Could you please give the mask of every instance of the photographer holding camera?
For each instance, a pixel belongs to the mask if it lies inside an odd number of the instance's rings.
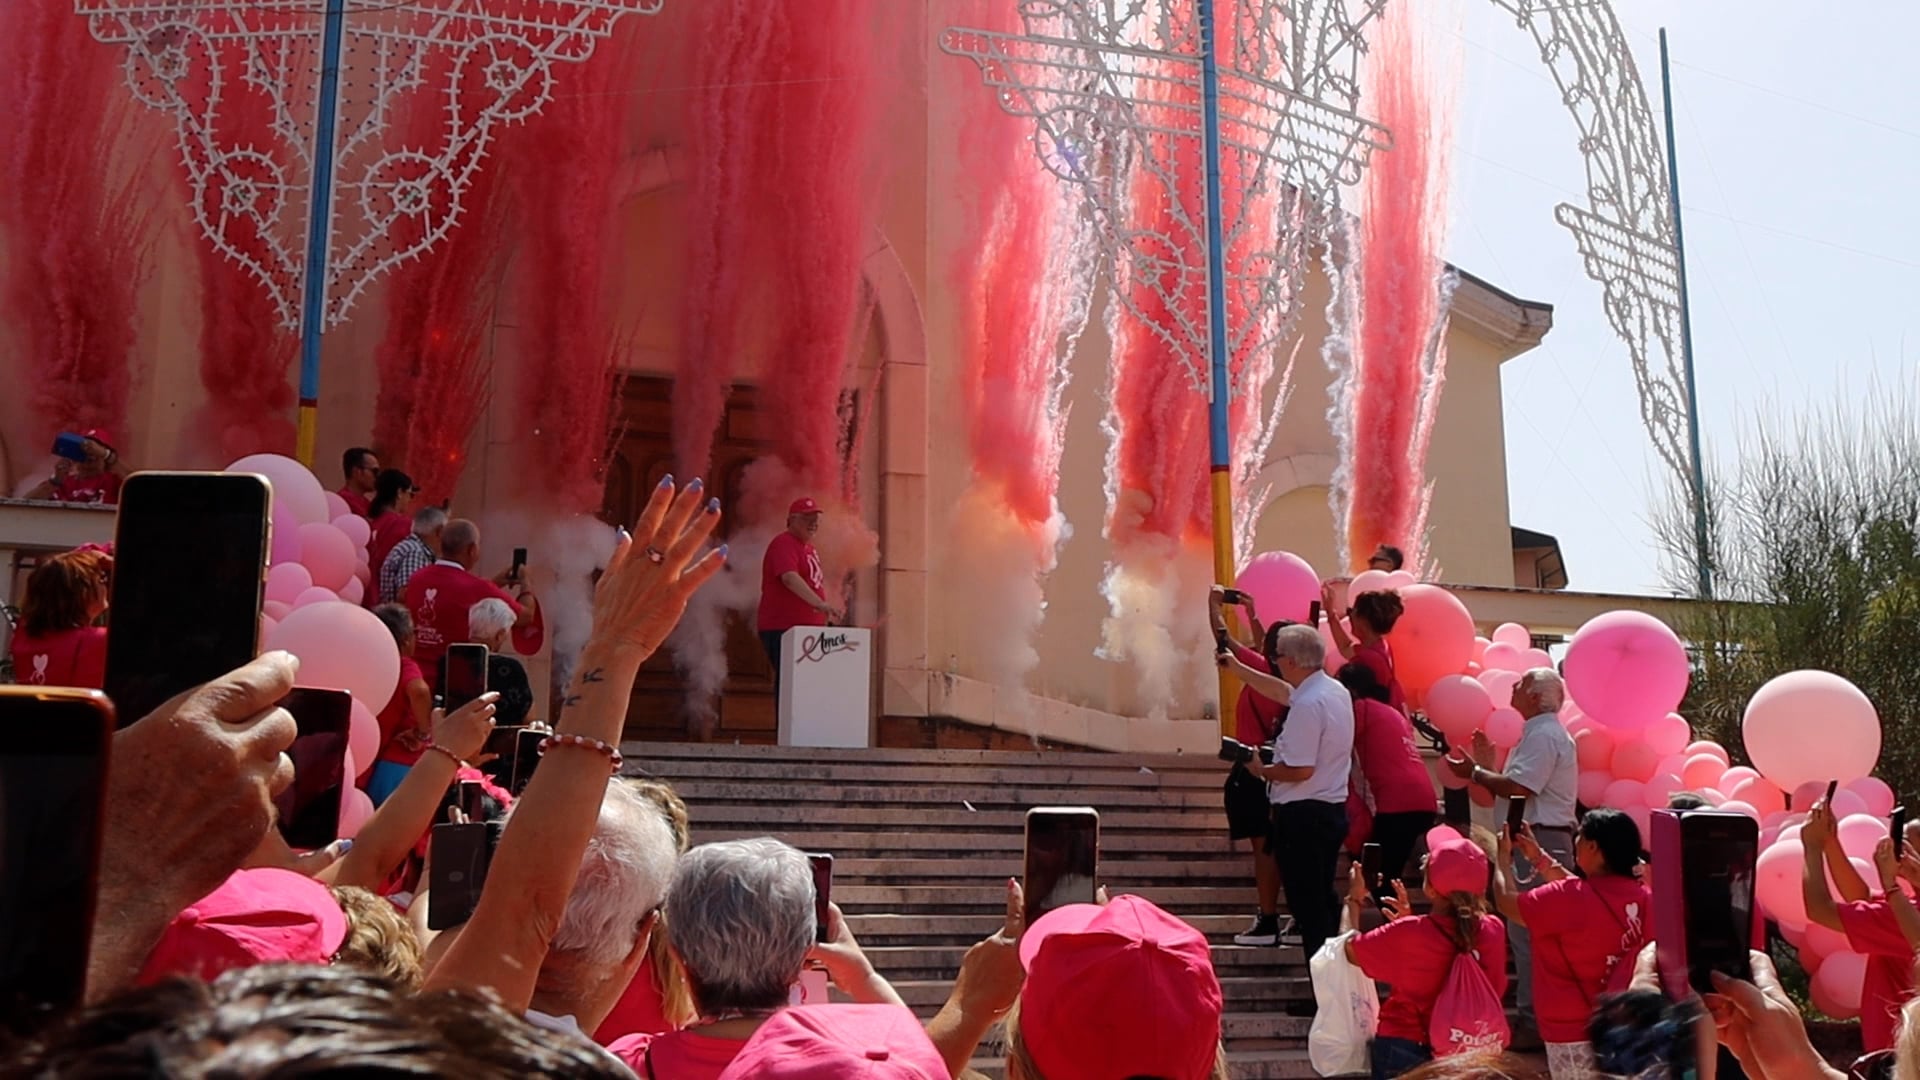
[[[1281,933],[1278,909],[1280,875],[1271,850],[1270,806],[1265,782],[1252,774],[1240,758],[1227,758],[1228,747],[1223,746],[1222,758],[1234,761],[1225,783],[1224,796],[1231,841],[1248,840],[1252,854],[1258,906],[1255,922],[1235,939],[1236,944],[1251,946],[1278,945]],[[1263,641],[1267,635],[1261,628],[1251,596],[1215,584],[1209,595],[1209,617],[1218,649],[1255,671],[1272,672],[1272,666],[1265,656],[1235,639],[1228,626],[1224,609],[1229,603],[1242,608],[1255,640]],[[1241,745],[1260,748],[1263,760],[1270,760],[1270,751],[1264,750],[1277,736],[1286,713],[1286,704],[1243,686],[1236,701],[1236,739]]]

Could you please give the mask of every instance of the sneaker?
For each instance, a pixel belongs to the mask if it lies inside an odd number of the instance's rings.
[[[1278,944],[1280,931],[1279,926],[1279,917],[1274,914],[1259,914],[1247,931],[1235,936],[1233,940],[1235,944],[1243,946],[1273,946]]]
[[[1290,916],[1285,916],[1280,918],[1277,930],[1277,939],[1276,944],[1287,945],[1303,945],[1303,939],[1296,929],[1294,919]]]

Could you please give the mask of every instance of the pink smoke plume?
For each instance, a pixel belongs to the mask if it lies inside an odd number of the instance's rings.
[[[412,244],[427,224],[457,211],[462,219],[439,245],[395,271],[385,290],[386,328],[374,358],[379,378],[371,442],[389,460],[408,471],[422,492],[422,503],[436,503],[452,495],[466,463],[469,440],[490,399],[489,365],[482,353],[486,329],[498,300],[499,257],[508,222],[499,167],[481,167],[455,205],[450,192],[435,187],[429,194],[435,202],[430,212],[395,224],[395,245]],[[410,98],[403,143],[433,153],[448,139],[448,112],[461,104],[437,94]],[[461,97],[480,97],[463,87]]]
[[[1341,527],[1350,570],[1362,569],[1369,554],[1382,542],[1403,547],[1414,571],[1424,562],[1426,506],[1430,491],[1425,460],[1445,372],[1444,326],[1452,285],[1444,261],[1452,136],[1448,90],[1417,38],[1415,14],[1408,5],[1394,5],[1383,16],[1371,54],[1373,108],[1380,122],[1394,133],[1394,148],[1375,157],[1365,177],[1363,210],[1358,225],[1359,283],[1354,301],[1353,372],[1343,381],[1349,418],[1343,467],[1346,511]]]
[[[502,171],[498,183],[512,185],[513,218],[518,224],[517,263],[531,269],[521,277],[515,300],[522,360],[519,385],[520,421],[532,451],[521,456],[520,489],[567,512],[589,512],[600,507],[613,417],[618,405],[617,337],[609,295],[616,231],[607,228],[624,196],[635,72],[631,36],[646,29],[628,20],[598,47],[593,57],[569,70],[567,84],[540,115],[503,134],[493,165]]]
[[[0,212],[7,253],[0,302],[16,337],[18,389],[23,390],[29,445],[42,452],[61,429],[103,427],[125,444],[140,287],[148,271],[153,202],[141,188],[143,152],[152,149],[128,115],[135,109],[114,51],[92,40],[86,20],[75,15],[70,0],[13,0],[0,6],[0,95],[7,101],[8,118],[0,127],[0,174],[6,182]]]

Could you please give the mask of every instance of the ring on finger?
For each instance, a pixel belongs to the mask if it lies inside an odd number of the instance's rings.
[[[645,555],[650,562],[657,565],[664,563],[665,553],[656,547],[650,545],[645,548]]]

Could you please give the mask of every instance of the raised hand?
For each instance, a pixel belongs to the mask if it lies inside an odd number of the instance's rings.
[[[724,567],[726,546],[700,553],[719,520],[718,499],[703,500],[703,485],[698,479],[677,492],[669,475],[656,487],[632,534],[622,536],[596,589],[589,648],[608,648],[618,655],[610,658],[637,664],[655,652],[678,622],[692,593]]]
[[[1393,896],[1382,899],[1381,908],[1388,922],[1411,916],[1413,912],[1411,899],[1403,881],[1396,879],[1391,882]]]

